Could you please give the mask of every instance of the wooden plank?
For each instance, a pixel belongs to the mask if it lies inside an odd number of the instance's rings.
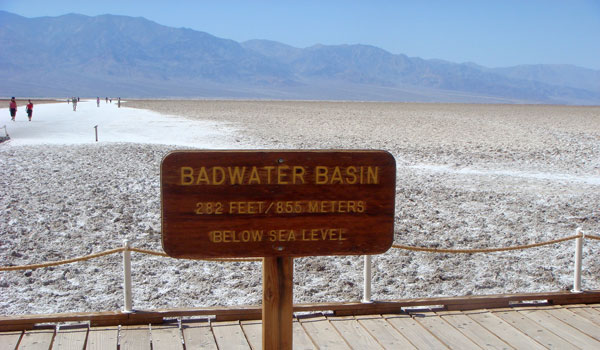
[[[218,350],[215,338],[211,328],[208,322],[190,322],[188,323],[183,323],[183,334],[186,350],[195,349]]]
[[[242,321],[241,325],[247,340],[253,350],[262,350],[262,325],[261,321],[254,320],[252,321]],[[306,333],[298,321],[294,318],[293,325],[293,350],[309,350],[316,349],[310,338]]]
[[[86,349],[89,350],[117,349],[119,338],[119,330],[117,326],[108,326],[106,327],[91,327],[88,332],[88,337]]]
[[[10,332],[4,332],[0,333],[0,350],[15,350],[23,333],[23,331],[12,331]]]
[[[297,319],[294,319],[293,324],[293,350],[315,350],[317,349],[301,324]]]
[[[417,314],[411,314],[412,317],[426,328],[441,341],[447,345],[450,349],[477,349],[481,348],[464,334],[459,331],[439,316],[433,312],[420,312]]]
[[[447,349],[448,347],[438,339],[418,322],[408,315],[384,315],[384,318],[403,336],[418,349]]]
[[[42,329],[38,330],[25,331],[18,348],[20,350],[46,350],[50,349],[55,333],[54,329]]]
[[[357,316],[356,318],[361,325],[371,334],[384,349],[416,349],[412,344],[389,323],[382,317],[378,315],[372,315],[370,316]]]
[[[249,344],[239,323],[239,322],[228,321],[226,322],[212,322],[212,330],[219,349],[246,350],[252,349]]]
[[[536,341],[548,348],[561,349],[576,349],[576,347],[553,333],[541,325],[521,314],[516,310],[511,311],[502,311],[494,312],[494,314]]]
[[[120,333],[120,350],[146,350],[150,349],[151,345],[150,330],[148,325],[143,326],[138,325],[134,326],[122,326]]]
[[[595,323],[591,320],[585,317],[579,316],[578,312],[572,312],[577,310],[569,308],[570,309],[565,309],[547,310],[547,313],[570,325],[575,328],[593,338],[600,341],[600,325]]]
[[[321,317],[303,318],[299,318],[300,323],[314,344],[320,349],[351,349],[342,337],[325,317],[319,316]]]
[[[243,331],[248,342],[253,350],[261,350],[263,346],[262,339],[262,325],[261,321],[253,320],[251,321],[244,321],[240,322]]]
[[[80,350],[85,349],[87,335],[88,331],[88,327],[60,327],[57,332],[53,344],[52,349],[63,350]]]
[[[532,339],[516,328],[515,328],[505,321],[488,311],[478,311],[476,312],[467,312],[468,317],[474,320],[479,324],[494,334],[514,348],[517,349],[523,349],[542,350],[546,348],[539,343]]]
[[[166,325],[151,325],[151,332],[152,350],[164,350],[177,349],[184,350],[183,341],[181,332],[177,324],[170,324]]]
[[[384,349],[359,322],[353,317],[327,317],[331,324],[336,328],[338,332],[353,349]]]
[[[503,341],[497,336],[463,313],[451,312],[438,312],[437,314],[445,321],[462,333],[479,346],[486,349],[508,349],[513,348]]]
[[[526,316],[539,324],[543,325],[544,327],[565,340],[579,348],[586,349],[600,348],[600,342],[573,327],[557,318],[556,318],[546,310],[521,310],[520,313]]]
[[[568,308],[570,311],[580,316],[585,318],[598,325],[600,325],[600,312],[595,311],[593,308],[586,308],[576,307],[574,308]]]

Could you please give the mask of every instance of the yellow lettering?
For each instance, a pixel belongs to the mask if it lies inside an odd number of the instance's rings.
[[[379,167],[373,167],[369,166],[367,170],[367,183],[370,184],[377,184],[379,183],[378,178],[378,173]]]
[[[315,169],[315,184],[319,185],[326,184],[327,182],[328,177],[327,175],[328,171],[327,167],[323,166],[316,166]]]
[[[198,177],[196,183],[196,185],[199,185],[200,183],[204,183],[208,185],[210,184],[210,182],[205,167],[201,167],[199,173],[198,172]]]
[[[215,185],[221,185],[225,182],[226,178],[225,173],[225,169],[222,167],[213,167],[212,170],[212,184]]]
[[[261,182],[259,174],[256,166],[253,166],[251,170],[250,177],[248,181],[248,184],[256,183],[257,184],[261,184]]]
[[[303,185],[305,182],[304,177],[305,171],[304,167],[300,166],[294,166],[293,169],[293,184],[296,184],[301,182]],[[300,181],[297,180],[299,179]]]
[[[289,167],[285,165],[283,166],[281,166],[277,167],[277,184],[281,185],[283,184],[284,185],[288,184],[288,181],[283,178],[286,178],[288,176],[285,171],[285,170],[289,169]]]
[[[316,229],[312,229],[311,231],[310,240],[313,241],[317,241],[318,239],[318,231],[320,230]]]
[[[265,166],[264,168],[267,172],[267,184],[271,184],[271,172],[276,168],[273,166]]]
[[[212,231],[210,232],[209,233],[209,238],[211,242],[216,243],[220,243],[222,240],[222,232],[220,231]]]
[[[366,202],[362,201],[358,201],[357,206],[357,210],[359,213],[363,213],[365,211],[366,207]]]
[[[331,177],[330,184],[339,183],[339,184],[343,184],[343,181],[341,173],[340,168],[336,166]]]
[[[330,232],[328,229],[320,229],[321,233],[321,239],[325,241],[328,236]]]
[[[181,177],[180,180],[180,184],[183,185],[189,185],[193,184],[194,177],[193,176],[193,168],[189,167],[181,167],[180,170]]]
[[[357,170],[355,166],[349,166],[346,170],[346,174],[349,176],[346,178],[347,184],[356,184],[357,182],[357,178],[356,174]]]
[[[242,184],[243,178],[245,173],[246,167],[240,167],[237,166],[233,167],[228,167],[228,170],[230,179],[230,183],[233,185],[238,184]]]

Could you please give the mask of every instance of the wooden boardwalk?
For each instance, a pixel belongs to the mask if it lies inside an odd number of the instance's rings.
[[[318,314],[299,316],[294,319],[294,349],[527,349],[600,349],[600,303],[587,305],[537,306],[461,311],[437,311],[413,309],[399,314],[386,314],[355,316],[333,316]],[[0,333],[0,350],[59,349],[121,349],[150,349],[154,350],[171,349],[262,349],[262,321],[229,321],[211,322],[207,319],[197,319],[162,324],[94,327],[61,324],[44,328]]]

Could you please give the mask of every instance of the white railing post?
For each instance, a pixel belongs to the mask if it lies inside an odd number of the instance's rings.
[[[124,282],[123,280],[124,300],[124,307],[123,312],[128,313],[133,312],[132,307],[132,299],[131,266],[131,251],[128,249],[130,248],[128,240],[124,240],[123,262]]]
[[[364,255],[364,262],[363,285],[363,297],[362,302],[364,303],[368,303],[372,302],[371,297],[371,274],[372,276],[371,269],[371,255]]]
[[[577,238],[576,237],[575,254],[574,280],[574,284],[572,292],[578,293],[582,292],[581,287],[581,281],[582,259],[582,252],[583,240],[584,236],[581,228],[576,228],[576,235],[581,236]]]

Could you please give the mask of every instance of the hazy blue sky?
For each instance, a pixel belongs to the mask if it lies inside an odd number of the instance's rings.
[[[298,47],[305,47],[317,44],[370,44],[391,52],[426,58],[437,58],[455,62],[473,62],[490,67],[543,63],[572,64],[600,70],[600,0],[496,0],[398,1],[306,0],[302,1],[220,0],[203,1],[101,0],[96,1],[0,0],[0,9],[28,17],[55,16],[70,13],[78,13],[87,15],[112,14],[144,17],[164,25],[175,27],[187,27],[240,42],[251,39],[270,39]]]

